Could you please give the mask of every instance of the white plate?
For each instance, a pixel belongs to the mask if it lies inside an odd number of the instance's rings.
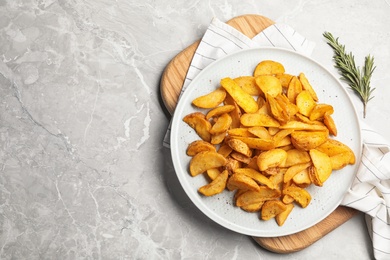
[[[360,128],[357,115],[350,98],[340,82],[328,71],[318,63],[307,57],[291,51],[275,48],[256,48],[241,51],[227,56],[216,61],[207,67],[196,77],[192,81],[181,97],[176,108],[172,121],[171,138],[171,150],[174,167],[180,183],[191,200],[204,214],[217,223],[233,231],[243,234],[260,237],[271,237],[282,236],[295,233],[311,227],[322,220],[335,210],[340,203],[345,193],[351,184],[360,161],[361,147],[361,141]],[[333,117],[338,129],[338,135],[336,139],[341,141],[352,148],[357,158],[356,164],[334,172],[321,188],[313,185],[307,188],[312,196],[312,200],[309,206],[303,209],[298,206],[295,207],[283,226],[279,227],[274,219],[267,221],[259,220],[259,213],[248,213],[234,206],[232,200],[233,192],[226,191],[213,197],[204,197],[197,192],[198,188],[207,183],[206,179],[201,175],[192,178],[188,171],[190,159],[186,154],[186,149],[189,143],[199,138],[192,128],[181,120],[187,114],[197,111],[205,112],[205,110],[197,109],[190,102],[196,97],[206,94],[214,90],[219,86],[221,78],[251,75],[255,67],[260,61],[269,59],[280,62],[284,65],[286,73],[297,75],[301,72],[305,74],[316,91],[320,102],[331,104],[335,110]]]

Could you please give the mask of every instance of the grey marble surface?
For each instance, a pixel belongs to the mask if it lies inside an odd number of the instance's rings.
[[[333,72],[332,53],[322,37],[323,31],[330,31],[354,53],[359,64],[369,52],[374,56],[377,67],[371,83],[376,87],[375,97],[369,104],[365,121],[390,140],[389,74],[390,64],[390,2],[386,0],[353,0],[247,1],[237,0],[195,1],[79,0],[0,0],[0,259],[319,259],[373,259],[372,245],[361,213],[308,248],[288,255],[272,253],[261,248],[249,237],[226,230],[205,217],[191,202],[182,189],[173,169],[169,150],[161,145],[169,119],[161,105],[159,83],[162,72],[170,60],[183,49],[201,37],[214,16],[225,22],[238,15],[251,13],[264,15],[275,21],[286,23],[317,44],[312,57]],[[353,96],[360,117],[362,109],[360,101]]]

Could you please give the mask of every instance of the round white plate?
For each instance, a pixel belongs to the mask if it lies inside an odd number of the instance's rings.
[[[362,147],[360,129],[357,115],[349,96],[339,81],[328,71],[318,63],[307,57],[291,51],[275,48],[256,48],[240,51],[224,57],[211,64],[203,70],[191,82],[179,100],[173,118],[171,128],[171,151],[174,167],[179,180],[183,188],[191,200],[204,214],[217,223],[233,231],[243,234],[260,237],[272,237],[288,235],[301,231],[310,227],[321,221],[337,208],[352,182],[358,166]],[[341,170],[333,172],[331,176],[325,183],[323,187],[317,187],[313,185],[307,188],[312,196],[312,200],[309,206],[303,209],[296,205],[283,226],[279,227],[274,219],[264,221],[259,219],[259,213],[248,213],[233,205],[233,192],[226,191],[215,196],[207,197],[198,194],[197,189],[207,183],[206,177],[199,175],[191,178],[188,170],[191,157],[186,155],[186,148],[192,141],[200,139],[192,128],[182,121],[183,117],[188,114],[197,111],[206,112],[191,105],[191,101],[195,98],[208,93],[220,86],[220,80],[225,77],[235,77],[252,74],[255,67],[261,60],[272,60],[280,62],[284,65],[286,73],[297,75],[302,71],[306,75],[318,95],[319,102],[331,104],[334,108],[333,118],[338,129],[338,135],[336,139],[341,141],[353,149],[357,159],[355,165],[348,166]]]

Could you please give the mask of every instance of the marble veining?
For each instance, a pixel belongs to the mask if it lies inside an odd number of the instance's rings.
[[[368,108],[367,120],[390,140],[390,126],[381,122],[388,122],[390,110],[386,102],[390,95],[388,80],[390,36],[388,32],[390,7],[388,1],[339,1],[331,0],[309,1],[225,1],[191,1],[83,0],[0,0],[0,259],[275,259],[372,259],[371,241],[368,236],[362,215],[357,216],[309,248],[291,255],[278,255],[259,248],[251,238],[226,230],[205,217],[191,202],[184,192],[174,172],[168,148],[161,145],[169,120],[160,100],[159,81],[165,66],[180,51],[201,37],[213,17],[226,21],[237,15],[256,13],[287,24],[317,43],[314,57],[332,71],[331,52],[321,38],[324,30],[332,31],[351,47],[361,61],[366,52],[372,52],[377,62],[377,69],[372,81],[377,87],[374,104]],[[357,110],[362,111],[357,98]]]

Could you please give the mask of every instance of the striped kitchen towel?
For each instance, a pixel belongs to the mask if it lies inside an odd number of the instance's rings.
[[[363,150],[362,159],[355,179],[352,185],[341,204],[358,210],[366,214],[366,221],[369,234],[372,240],[374,254],[376,259],[390,259],[390,152],[390,146],[386,140],[380,135],[361,122],[363,141]],[[243,49],[255,47],[269,46],[279,47],[293,50],[305,55],[310,56],[314,48],[315,44],[304,37],[287,25],[275,23],[251,39],[241,33],[232,27],[214,18],[204,35],[196,51],[187,74],[183,85],[182,92],[185,90],[193,78],[203,69],[214,61],[226,55]],[[170,125],[163,141],[164,146],[169,148]]]
[[[343,205],[354,208],[365,213],[367,226],[370,235],[373,243],[373,250],[376,259],[390,259],[390,152],[390,143],[379,134],[363,122],[360,122],[363,141],[363,151],[360,165],[357,174],[351,187],[341,203]]]

